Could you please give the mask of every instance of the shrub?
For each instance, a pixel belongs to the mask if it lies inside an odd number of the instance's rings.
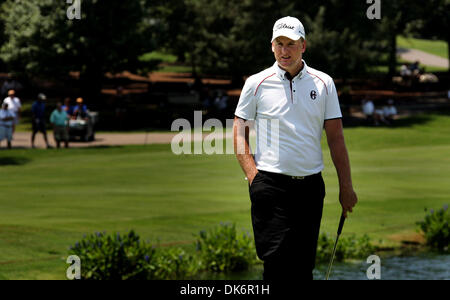
[[[371,244],[369,236],[365,235],[358,238],[354,235],[346,237],[340,237],[336,250],[335,259],[337,261],[342,261],[346,259],[364,259],[376,251],[376,247]],[[319,236],[317,250],[316,262],[319,263],[329,262],[334,248],[335,238],[331,237],[324,233]]]
[[[441,252],[450,252],[450,224],[450,214],[448,209],[448,205],[444,205],[444,207],[436,211],[431,209],[429,214],[426,215],[424,220],[417,222],[417,224],[424,234],[427,244],[432,248],[437,250]],[[424,211],[427,211],[426,207]]]
[[[197,250],[199,254],[202,265],[205,269],[216,272],[230,272],[247,270],[249,267],[257,261],[253,240],[248,234],[243,234],[240,238],[237,234],[235,224],[221,224],[220,226],[216,227],[209,231],[201,231],[197,237]]]
[[[137,280],[160,279],[180,279],[191,276],[195,269],[193,258],[189,256],[181,249],[174,249],[156,248],[147,243],[141,242],[139,237],[133,230],[128,233],[121,236],[118,232],[115,236],[102,233],[98,233],[87,236],[70,248],[70,254],[75,254],[81,259],[81,279],[94,280]]]
[[[197,273],[199,269],[199,264],[194,258],[194,257],[186,253],[183,249],[179,248],[165,248],[167,249],[160,248],[156,253],[154,262],[150,264],[150,268],[152,271],[152,279],[165,280],[180,280],[193,279]]]

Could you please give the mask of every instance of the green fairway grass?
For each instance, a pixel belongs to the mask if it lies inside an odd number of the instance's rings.
[[[153,60],[159,61],[163,64],[159,66],[159,68],[154,72],[175,73],[189,73],[192,71],[192,67],[184,64],[177,64],[177,57],[174,55],[166,53],[162,51],[161,52],[157,51],[152,51],[154,52],[149,52],[144,54],[139,57],[139,60],[143,62],[149,62]]]
[[[427,40],[423,39],[409,38],[401,36],[397,36],[397,46],[403,48],[410,48],[419,50],[438,56],[445,58],[448,58],[448,46],[445,41],[437,40]]]
[[[133,229],[145,240],[163,245],[175,243],[188,247],[196,238],[192,235],[226,221],[235,222],[240,231],[248,230],[252,234],[247,183],[234,155],[172,155],[170,145],[149,145],[59,150],[35,150],[17,149],[10,151],[0,150],[0,279],[64,279],[68,249],[85,234],[103,231],[108,233],[123,232]],[[425,115],[399,121],[395,127],[361,127],[344,129],[352,166],[354,186],[359,198],[359,203],[346,222],[343,235],[367,233],[375,241],[382,239],[384,245],[399,245],[402,236],[407,237],[417,234],[415,222],[424,218],[424,208],[439,208],[450,201],[450,116]],[[334,235],[339,221],[340,210],[336,172],[332,164],[324,137],[323,141],[325,166],[324,174],[327,190],[321,231]],[[299,217],[310,212],[298,211]]]
[[[169,54],[161,52],[155,51],[151,52],[149,52],[142,55],[139,58],[140,61],[145,61],[158,60],[162,62],[168,63],[172,63],[176,62],[177,58],[176,56]]]

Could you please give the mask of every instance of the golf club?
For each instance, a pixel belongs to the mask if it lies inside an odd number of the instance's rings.
[[[325,280],[328,280],[331,270],[335,255],[337,245],[340,234],[341,234],[345,219],[345,217],[343,213],[342,212],[338,228],[336,242],[335,240],[334,248],[333,250],[331,259],[327,271]]]

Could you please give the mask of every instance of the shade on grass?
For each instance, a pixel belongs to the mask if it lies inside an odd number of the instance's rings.
[[[208,229],[223,221],[237,222],[237,228],[251,232],[250,207],[247,186],[243,173],[233,155],[172,155],[169,145],[152,145],[103,148],[57,150],[24,150],[0,151],[0,279],[15,278],[65,278],[67,249],[85,234],[97,231],[123,232],[133,228],[144,240],[155,241],[159,239],[161,244],[190,242],[201,229]],[[423,116],[400,122],[395,128],[354,128],[344,129],[352,165],[354,185],[359,197],[359,203],[347,221],[342,235],[368,233],[373,239],[381,239],[391,244],[399,243],[392,236],[415,234],[415,222],[424,218],[424,207],[437,208],[450,201],[450,116]],[[323,138],[325,164],[324,177],[327,186],[322,231],[335,234],[340,212],[336,174]],[[299,217],[308,211],[298,211]]]

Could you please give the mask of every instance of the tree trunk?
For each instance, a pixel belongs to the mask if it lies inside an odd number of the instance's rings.
[[[98,102],[100,98],[103,78],[103,75],[101,71],[98,67],[87,68],[87,70],[85,73],[80,75],[81,94],[84,99],[88,101],[87,105],[90,103],[94,103]]]
[[[389,60],[388,64],[389,68],[389,76],[394,76],[396,72],[397,58],[397,52],[396,34],[396,30],[393,31],[395,32],[391,32],[390,40],[389,55]]]
[[[448,68],[447,70],[450,74],[450,35],[448,35],[447,40],[447,45],[448,55],[448,59],[449,63],[448,64]]]

